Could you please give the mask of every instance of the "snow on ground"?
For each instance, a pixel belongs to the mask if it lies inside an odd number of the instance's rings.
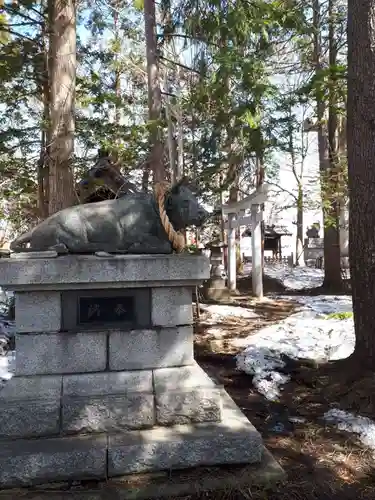
[[[271,278],[277,279],[282,282],[286,289],[295,290],[300,290],[306,288],[314,288],[323,285],[324,273],[321,269],[319,269],[308,267],[296,267],[292,268],[286,265],[275,263],[277,264],[267,264],[264,269],[266,275]]]
[[[279,371],[284,367],[283,354],[295,359],[302,358],[325,360],[344,359],[353,352],[355,341],[353,317],[329,317],[334,313],[345,313],[352,312],[352,304],[351,297],[345,296],[297,296],[292,298],[301,304],[299,311],[279,323],[259,330],[256,334],[244,339],[232,340],[237,347],[244,346],[245,350],[237,356],[237,367],[247,373],[254,375],[253,382],[254,387],[269,400],[277,400],[283,385],[289,380],[289,376]],[[334,407],[323,415],[327,422],[337,425],[338,429],[357,434],[359,439],[365,446],[375,450],[375,423],[368,418],[346,412]],[[278,298],[291,299],[287,295]]]
[[[247,319],[259,319],[259,315],[255,313],[252,309],[245,308],[245,307],[216,304],[200,304],[200,309],[209,314],[207,318],[206,316],[203,321],[207,325],[214,325],[206,328],[206,333],[218,339],[226,338],[227,332],[225,325],[225,318],[232,318],[232,320],[236,320],[236,318]]]
[[[311,310],[319,314],[324,315],[336,313],[347,313],[352,312],[352,300],[351,296],[328,296],[324,295],[314,296],[300,296],[276,295],[275,299],[279,298],[285,300],[292,300],[301,304],[301,306],[305,306],[306,310]]]
[[[15,367],[15,351],[11,351],[4,356],[0,356],[0,389],[7,381],[11,379],[14,373]]]
[[[211,317],[212,321],[218,322],[222,321],[225,317],[232,316],[250,319],[257,318],[260,316],[252,310],[247,308],[242,307],[216,304],[200,304],[200,308],[204,311],[209,313]]]
[[[300,310],[279,323],[271,325],[244,339],[232,340],[237,347],[245,347],[244,351],[237,355],[237,368],[254,376],[253,381],[255,388],[269,400],[278,400],[282,386],[289,380],[289,376],[279,372],[285,365],[283,354],[295,359],[306,358],[318,360],[330,360],[346,358],[353,352],[355,340],[353,318],[327,318],[327,314],[338,312],[351,312],[351,301],[349,297],[320,296],[312,297],[295,297],[301,304]]]
[[[3,291],[0,286],[0,389],[12,377],[15,370],[15,351],[6,352],[9,345],[9,340],[15,335],[15,325],[13,320],[6,319],[9,305],[9,298],[11,297],[11,293]]]
[[[357,434],[360,441],[366,446],[374,450],[375,450],[375,423],[367,417],[363,417],[356,415],[337,409],[332,409],[325,413],[324,417],[326,421],[334,424],[341,430]]]
[[[293,268],[288,266],[287,264],[279,263],[265,263],[264,270],[265,275],[271,278],[276,279],[282,283],[288,290],[300,290],[306,288],[314,288],[322,285],[323,282],[324,274],[322,270],[309,267],[297,267]],[[248,276],[251,272],[251,264],[245,264],[244,269],[244,274]]]

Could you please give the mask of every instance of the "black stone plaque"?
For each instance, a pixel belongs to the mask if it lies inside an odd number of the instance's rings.
[[[132,322],[135,320],[135,303],[133,296],[80,296],[78,304],[78,324],[84,324],[88,325],[94,324]]]
[[[134,288],[130,289],[95,289],[62,291],[61,297],[62,317],[62,331],[73,332],[77,332],[94,330],[113,329],[130,330],[136,328],[148,328],[151,324],[151,290],[147,288]]]

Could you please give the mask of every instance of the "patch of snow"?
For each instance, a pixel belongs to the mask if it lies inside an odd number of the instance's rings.
[[[5,383],[12,378],[15,370],[15,351],[13,351],[6,353],[8,354],[4,356],[0,356],[0,389],[4,384]]]
[[[200,304],[200,308],[211,315],[212,319],[216,320],[221,321],[224,317],[233,316],[250,319],[257,318],[260,316],[252,310],[247,308],[236,306],[209,304]]]
[[[225,337],[227,334],[228,333],[226,329],[222,327],[210,327],[205,329],[206,333],[212,336],[216,339],[218,339],[225,338]]]
[[[280,280],[287,289],[292,290],[300,290],[306,288],[314,288],[323,285],[324,273],[321,269],[319,269],[308,267],[290,267],[286,265],[275,263],[277,264],[269,264],[264,267],[264,274],[272,278]]]
[[[217,326],[208,327],[205,329],[205,333],[219,340],[220,339],[225,339],[228,334],[228,329],[224,326],[226,325],[221,325]],[[232,345],[232,338],[229,338],[228,341],[229,344]],[[233,344],[233,347],[238,347],[238,346]],[[209,323],[210,322],[206,322],[206,324]]]
[[[336,425],[338,429],[353,433],[358,434],[359,440],[366,446],[374,450],[375,450],[375,422],[366,417],[363,417],[356,415],[337,409],[332,409],[324,414],[324,419],[328,422],[330,422]]]
[[[233,339],[233,344],[239,347],[245,347],[244,351],[237,355],[237,368],[254,376],[253,383],[258,392],[262,394],[269,400],[275,400],[279,397],[282,386],[289,380],[289,376],[280,372],[285,365],[283,355],[296,359],[306,358],[320,361],[346,358],[354,351],[355,340],[353,318],[338,319],[334,318],[327,319],[323,314],[351,311],[351,299],[347,297],[318,296],[310,297],[297,297],[303,305],[299,311],[277,324],[271,325],[244,339]]]
[[[291,416],[288,418],[290,422],[295,423],[305,423],[306,421],[306,419],[302,417],[295,416]]]
[[[15,369],[15,351],[8,351],[9,347],[9,343],[12,337],[14,337],[15,331],[15,325],[14,321],[9,320],[5,318],[4,314],[5,305],[2,303],[0,303],[0,390],[6,382],[11,379],[14,373]],[[0,288],[0,298],[2,298],[2,293]]]
[[[291,267],[283,263],[265,263],[264,270],[265,275],[271,278],[276,279],[284,285],[286,289],[293,290],[298,290],[318,287],[323,284],[324,272],[320,269],[308,267]],[[244,274],[251,274],[251,264],[246,264],[244,267]]]
[[[292,300],[299,303],[302,307],[304,309],[313,311],[319,314],[325,315],[335,313],[339,313],[352,312],[352,300],[351,296],[334,296],[330,295],[308,296],[296,296],[278,295],[274,297],[286,300]]]

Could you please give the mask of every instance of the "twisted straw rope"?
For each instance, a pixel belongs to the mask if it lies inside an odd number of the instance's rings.
[[[154,193],[158,207],[159,211],[160,219],[174,250],[178,253],[181,253],[185,247],[185,240],[182,234],[175,231],[170,221],[165,209],[165,204],[166,194],[169,189],[169,184],[166,182],[160,182],[154,185]]]

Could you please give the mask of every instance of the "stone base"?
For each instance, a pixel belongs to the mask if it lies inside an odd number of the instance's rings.
[[[5,488],[69,480],[81,480],[93,478],[102,479],[136,473],[190,468],[190,467],[234,464],[257,463],[261,462],[264,449],[261,436],[242,413],[224,390],[222,396],[223,405],[222,420],[215,423],[161,427],[139,431],[131,431],[109,435],[47,438],[35,440],[3,440],[0,444],[0,488]]]
[[[216,498],[215,492],[224,493],[228,496],[254,488],[268,490],[285,480],[286,474],[268,450],[264,446],[261,463],[223,467],[217,466],[192,468],[178,471],[168,471],[152,473],[136,474],[113,478],[102,481],[73,481],[67,481],[36,485],[31,488],[21,488],[5,489],[0,492],[0,500],[12,500],[20,498],[31,500],[127,500],[171,499],[200,495],[205,498]]]
[[[131,330],[127,332],[117,330],[111,331],[94,331],[79,333],[66,332],[62,333],[40,333],[16,334],[17,353],[16,358],[16,374],[20,376],[29,376],[61,374],[106,372],[108,363],[110,370],[138,370],[164,368],[173,366],[190,365],[194,363],[193,352],[193,328],[189,326],[170,327]]]
[[[222,492],[218,497],[222,498],[222,494],[226,492],[226,497],[236,496],[236,492],[242,492],[254,488],[260,488],[267,490],[282,482],[286,476],[284,471],[267,449],[263,446],[262,455],[262,460],[258,463],[225,467],[211,466],[171,472],[140,474],[111,479],[106,483],[110,489],[107,493],[104,487],[103,496],[90,497],[90,500],[107,500],[107,495],[118,500],[145,500],[166,498],[170,499],[202,495],[202,498],[216,498],[215,491]],[[35,498],[31,497],[27,500],[48,500],[42,497]],[[82,496],[76,499],[83,500]],[[77,500],[71,498],[68,500]]]
[[[13,377],[0,393],[0,439],[63,436],[82,433],[111,433],[150,428],[157,426],[221,421],[222,407],[221,390],[196,363],[189,366],[134,371],[24,377]]]
[[[108,472],[110,477],[132,473],[139,473],[148,471],[182,469],[202,465],[252,463],[261,461],[263,445],[261,436],[238,408],[228,394],[224,392],[222,421],[207,424],[185,425],[170,427],[160,427],[152,430],[109,437],[108,448]]]
[[[261,437],[221,387],[217,386],[194,361],[191,290],[209,277],[208,260],[202,256],[179,255],[97,256],[70,255],[59,257],[0,259],[0,276],[2,285],[15,292],[16,314],[16,375],[0,392],[0,489],[52,482],[93,479],[100,481],[128,475],[178,470],[192,467],[250,463],[258,463],[262,460],[263,447]],[[80,302],[87,298],[96,312],[94,319]],[[126,307],[122,303],[125,296],[132,299]]]
[[[286,475],[281,467],[266,448],[263,448],[262,459],[260,463],[225,467],[216,466],[187,469],[152,473],[136,474],[96,481],[69,481],[45,483],[28,488],[21,488],[3,489],[0,493],[0,500],[12,500],[20,498],[32,500],[145,500],[166,498],[167,499],[201,495],[206,498],[208,493],[211,498],[216,498],[215,492],[223,492],[228,496],[254,488],[268,490],[285,480]]]

